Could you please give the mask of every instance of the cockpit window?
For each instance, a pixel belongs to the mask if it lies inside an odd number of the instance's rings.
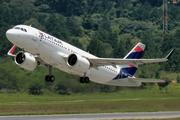
[[[21,29],[19,27],[15,27],[14,29]]]
[[[23,28],[17,27],[13,28],[15,29],[19,29],[23,31],[27,32],[27,30]]]

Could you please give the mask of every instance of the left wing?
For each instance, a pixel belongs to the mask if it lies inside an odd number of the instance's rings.
[[[32,54],[34,57],[38,62],[38,64],[43,63],[45,62],[38,56],[41,54],[35,53],[37,54]],[[13,54],[15,50],[16,46],[15,44],[8,52],[7,54],[10,56],[17,57],[15,56],[17,55]]]
[[[137,65],[147,63],[159,62],[163,62],[168,61],[168,60],[171,56],[173,53],[175,49],[173,49],[165,58],[155,59],[122,59],[106,58],[87,58],[89,61],[90,62],[92,63],[94,67],[102,66],[107,65],[113,65],[111,66],[116,67],[116,65],[132,65],[130,64],[135,65]]]

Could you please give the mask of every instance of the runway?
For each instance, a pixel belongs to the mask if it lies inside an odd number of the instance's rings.
[[[0,116],[0,120],[99,120],[116,119],[143,119],[148,118],[146,119],[155,118],[175,118],[180,117],[180,111],[176,111],[172,112],[141,112],[135,113],[137,112],[131,113],[111,113],[93,114],[77,114],[59,115],[40,115],[34,116],[36,115],[30,116]]]

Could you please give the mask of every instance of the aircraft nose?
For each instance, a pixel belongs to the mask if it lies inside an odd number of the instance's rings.
[[[7,31],[6,32],[6,36],[10,41],[14,36],[14,34],[12,30],[11,29]]]

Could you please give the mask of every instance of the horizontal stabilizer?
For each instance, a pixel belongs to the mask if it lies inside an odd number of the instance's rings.
[[[166,82],[163,80],[156,79],[152,79],[140,78],[128,78],[128,79],[133,81],[140,82],[152,83],[156,82],[154,83],[161,82]]]

